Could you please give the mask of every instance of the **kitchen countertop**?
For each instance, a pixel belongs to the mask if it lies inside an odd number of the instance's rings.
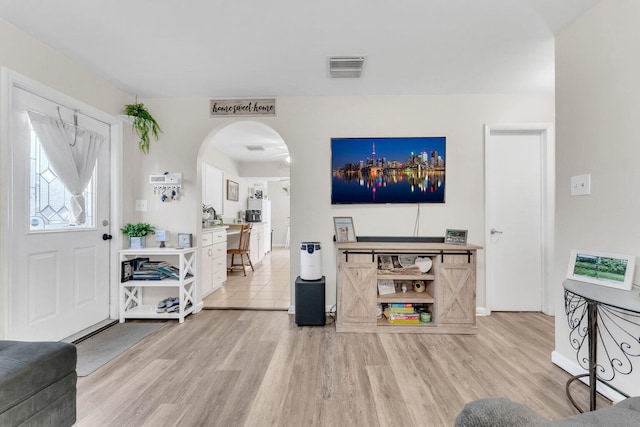
[[[225,229],[229,228],[229,225],[225,224],[223,225],[217,224],[219,225],[209,226],[204,226],[202,227],[202,231],[212,231],[218,229]]]

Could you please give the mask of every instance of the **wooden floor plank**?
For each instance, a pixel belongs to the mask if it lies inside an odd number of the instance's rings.
[[[78,380],[78,426],[271,426],[334,426],[338,425],[361,426],[416,425],[450,426],[465,403],[483,397],[506,397],[523,404],[552,420],[577,414],[565,395],[564,387],[569,375],[550,361],[554,343],[554,319],[539,313],[498,313],[478,318],[478,335],[363,334],[336,333],[333,324],[322,327],[298,327],[288,313],[273,311],[207,310],[188,317],[183,324],[170,322],[89,376]],[[574,397],[586,405],[588,401],[587,387],[574,383]],[[599,397],[598,407],[611,405],[606,399]]]
[[[415,417],[413,412],[409,411],[409,407],[412,402],[419,401],[420,397],[416,393],[415,389],[411,390],[409,385],[405,383],[401,385],[390,366],[369,366],[367,370],[375,406],[375,410],[378,421],[381,426],[418,426],[422,417]],[[405,392],[409,392],[410,400],[406,399],[403,388]]]

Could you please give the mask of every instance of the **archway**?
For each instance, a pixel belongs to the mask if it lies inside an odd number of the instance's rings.
[[[245,218],[244,213],[247,209],[248,201],[256,202],[255,198],[262,195],[270,207],[271,217],[269,221],[264,221],[263,247],[266,253],[270,253],[273,249],[278,251],[287,244],[290,206],[289,187],[289,152],[286,144],[278,132],[266,124],[256,121],[241,120],[227,122],[213,129],[202,142],[197,156],[197,193],[199,202],[197,206],[210,203],[209,197],[217,195],[223,200],[214,200],[219,203],[218,214],[221,210],[224,223],[233,225]],[[213,168],[213,176],[221,176],[221,182],[215,181],[213,192],[207,191],[210,184],[207,178]],[[201,234],[203,227],[200,210],[196,220],[198,224],[197,229]],[[228,191],[230,184],[236,189],[230,198]],[[287,274],[290,273],[287,247]],[[229,235],[229,243],[233,244],[233,236]]]

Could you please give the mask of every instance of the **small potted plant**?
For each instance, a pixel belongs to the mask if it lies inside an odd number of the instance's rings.
[[[136,102],[133,104],[126,104],[123,112],[132,119],[132,126],[140,138],[139,145],[140,150],[145,154],[148,154],[150,143],[150,136],[153,135],[157,142],[159,133],[162,132],[156,120],[151,115],[143,103],[138,103],[136,97]]]
[[[155,227],[147,223],[141,223],[133,224],[129,223],[121,228],[122,233],[130,237],[130,249],[140,249],[146,247],[146,236],[150,234],[155,234]]]

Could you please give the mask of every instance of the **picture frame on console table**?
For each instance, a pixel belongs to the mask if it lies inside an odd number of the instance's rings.
[[[467,230],[447,229],[445,236],[445,243],[450,244],[462,245],[466,245],[467,241]]]
[[[337,243],[350,242],[356,242],[357,240],[353,223],[352,217],[334,217],[335,238]]]
[[[567,275],[568,279],[604,286],[625,290],[631,290],[635,264],[635,256],[631,255],[616,254],[573,249],[571,253]]]
[[[191,248],[192,246],[192,234],[190,233],[179,233],[178,236],[178,246],[180,247],[187,248]]]

